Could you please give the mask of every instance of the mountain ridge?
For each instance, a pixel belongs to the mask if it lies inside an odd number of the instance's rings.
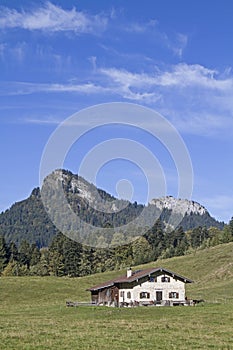
[[[163,196],[165,197],[156,198],[151,200],[150,203],[151,204],[155,205],[160,208],[163,209],[165,208],[170,209],[176,212],[180,212],[184,215],[193,213],[194,214],[204,215],[204,214],[208,213],[208,210],[202,205],[196,201],[192,200],[177,198],[176,198],[172,196]]]
[[[132,221],[139,216],[142,211],[146,208],[148,216],[153,215],[158,215],[166,227],[172,230],[177,222],[185,230],[191,229],[200,226],[223,228],[224,224],[211,217],[206,208],[196,202],[183,199],[179,199],[169,196],[163,198],[154,199],[146,206],[136,202],[132,203],[128,201],[117,199],[103,190],[97,188],[78,175],[66,170],[56,170],[45,179],[44,184],[47,184],[48,196],[54,196],[54,188],[51,187],[51,182],[60,183],[71,208],[84,220],[92,225],[99,227],[117,227]],[[8,209],[0,214],[0,234],[4,235],[7,241],[14,240],[17,244],[23,239],[27,239],[32,242],[36,242],[40,246],[47,246],[51,240],[59,231],[54,225],[44,207],[41,198],[41,188],[34,188],[28,198],[14,204]]]

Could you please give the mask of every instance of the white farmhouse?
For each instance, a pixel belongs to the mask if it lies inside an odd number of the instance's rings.
[[[164,268],[150,268],[142,270],[134,271],[130,268],[125,275],[92,287],[93,288],[88,289],[91,293],[92,304],[101,305],[124,306],[147,305],[183,305],[187,304],[185,292],[185,283],[192,283],[193,281],[176,273]]]

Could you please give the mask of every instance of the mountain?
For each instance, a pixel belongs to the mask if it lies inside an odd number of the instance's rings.
[[[183,216],[187,214],[188,215],[195,214],[200,215],[204,215],[208,214],[208,212],[206,208],[200,204],[194,201],[190,201],[186,199],[177,199],[171,196],[168,196],[160,198],[156,199],[154,199],[149,203],[156,206],[161,209],[165,208],[171,210],[175,213],[181,213]]]
[[[102,227],[113,228],[119,227],[123,225],[127,225],[127,234],[120,229],[117,231],[124,235],[123,240],[126,244],[129,232],[136,237],[140,234],[144,234],[146,223],[154,222],[159,217],[167,230],[172,230],[178,226],[182,226],[184,230],[191,229],[200,226],[223,228],[224,224],[214,219],[203,206],[195,202],[184,199],[176,199],[172,197],[165,197],[157,199],[153,199],[147,206],[141,205],[136,202],[132,203],[124,200],[118,200],[106,192],[97,188],[81,177],[65,170],[57,170],[45,178],[41,191],[39,188],[35,188],[27,199],[13,204],[11,208],[0,214],[0,234],[4,235],[7,242],[12,240],[18,244],[24,239],[32,243],[35,242],[39,247],[48,246],[53,238],[59,231],[72,232],[81,231],[85,225],[80,227],[80,224],[75,217],[80,217],[82,222],[90,224],[97,229]],[[82,238],[83,243],[91,245],[96,245],[96,235],[91,232],[89,236]],[[139,229],[135,230],[135,226],[139,224]],[[46,212],[44,205],[48,208]],[[53,223],[55,219],[56,227]],[[62,188],[62,192],[58,190]]]
[[[164,221],[166,228],[171,230],[176,228],[178,226],[182,226],[184,230],[188,230],[200,226],[205,226],[208,228],[212,226],[221,229],[223,228],[224,224],[223,222],[219,222],[210,215],[206,208],[197,202],[191,200],[183,199],[177,199],[171,196],[167,196],[151,200],[150,204],[156,206],[160,210],[166,211],[170,213],[170,216],[168,213]]]

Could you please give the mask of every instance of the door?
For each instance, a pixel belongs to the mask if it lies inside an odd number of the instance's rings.
[[[162,291],[156,291],[156,301],[160,302],[161,300],[162,302]]]
[[[114,302],[115,306],[118,306],[119,304],[119,289],[117,287],[113,287],[112,290],[112,301]]]

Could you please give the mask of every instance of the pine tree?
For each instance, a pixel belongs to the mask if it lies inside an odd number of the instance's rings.
[[[41,251],[41,255],[39,263],[36,265],[37,269],[37,274],[40,276],[48,276],[49,274],[49,266],[48,257],[48,253],[45,248],[44,250]]]
[[[15,243],[11,241],[9,245],[9,260],[12,261],[18,261],[19,256],[18,249]]]
[[[161,255],[163,251],[166,247],[165,242],[165,237],[162,226],[162,223],[160,219],[158,219],[152,228],[152,235],[153,239],[152,243],[152,247],[154,259],[155,260]]]
[[[57,251],[53,250],[55,251],[50,252],[49,257],[49,268],[50,274],[59,277],[64,276],[65,272],[64,260],[62,255]]]
[[[31,257],[31,248],[29,243],[25,240],[23,240],[20,245],[19,250],[19,261],[21,265],[26,265],[29,269]]]
[[[232,238],[233,238],[233,216],[229,222],[229,226],[228,224],[229,227]]]
[[[8,249],[4,236],[0,235],[0,275],[6,266],[7,266],[8,262],[9,253]]]
[[[132,242],[132,247],[133,261],[134,265],[136,265],[146,263],[152,260],[153,256],[153,251],[150,245],[147,240],[143,237],[141,237]]]
[[[49,247],[49,251],[52,252],[56,251],[57,252],[61,255],[63,256],[63,246],[66,239],[66,237],[61,233],[60,233],[56,235],[53,239]]]
[[[81,255],[80,266],[80,276],[83,276],[95,273],[96,271],[94,261],[95,258],[94,253],[94,249],[90,247],[86,246],[83,246]]]
[[[15,260],[11,259],[8,263],[6,267],[4,269],[2,273],[2,276],[17,276],[21,275],[20,271],[21,269],[19,263]]]
[[[41,254],[39,248],[35,245],[37,244],[33,244],[31,245],[30,262],[30,266],[33,266],[38,264],[40,260]]]
[[[76,277],[80,275],[81,271],[81,259],[82,247],[80,243],[70,240],[72,239],[66,238],[63,245],[63,250],[64,264],[65,272],[68,276],[72,277]]]

